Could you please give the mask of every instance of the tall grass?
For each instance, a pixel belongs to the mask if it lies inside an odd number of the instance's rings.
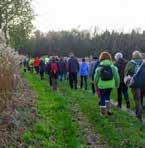
[[[19,61],[19,56],[15,50],[8,47],[6,47],[5,41],[3,37],[3,35],[0,30],[0,111],[2,111],[5,106],[8,100],[9,101],[11,99],[13,94],[16,90],[18,84],[18,80],[20,76],[19,75],[18,69]]]

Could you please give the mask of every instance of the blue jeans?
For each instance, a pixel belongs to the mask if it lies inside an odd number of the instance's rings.
[[[106,107],[106,103],[109,102],[110,102],[110,96],[112,89],[110,88],[108,89],[102,89],[98,90],[100,91],[100,107]]]

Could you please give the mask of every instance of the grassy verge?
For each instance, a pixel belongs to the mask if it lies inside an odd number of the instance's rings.
[[[71,99],[72,99],[74,103],[78,104],[83,113],[84,113],[96,130],[97,131],[102,134],[105,140],[109,143],[111,147],[116,147],[114,148],[123,147],[127,148],[130,147],[144,147],[145,143],[144,139],[145,137],[145,125],[141,125],[139,121],[134,117],[129,115],[126,112],[113,108],[113,113],[115,114],[111,117],[106,118],[102,118],[99,113],[98,100],[97,102],[96,97],[92,96],[92,94],[87,92],[78,90],[76,91],[72,91],[69,89],[65,89],[66,88],[67,83],[66,85],[64,85],[63,84],[59,87],[64,89],[66,90],[65,91],[65,95]]]
[[[57,93],[51,91],[46,82],[40,81],[40,79],[35,76],[31,74],[25,73],[24,76],[30,84],[30,85],[36,93],[37,97],[37,103],[38,115],[39,119],[38,123],[34,124],[34,127],[25,133],[22,137],[22,139],[27,146],[32,147],[47,147],[52,148],[50,147],[61,148],[69,148],[86,147],[82,145],[84,145],[84,141],[83,136],[80,134],[77,127],[78,125],[72,121],[72,119],[71,115],[67,106],[67,99],[61,95]]]
[[[85,116],[96,133],[101,134],[103,138],[109,145],[109,147],[120,148],[144,147],[145,143],[144,138],[145,140],[145,125],[140,124],[140,123],[135,117],[131,116],[126,112],[113,108],[114,115],[110,117],[106,118],[100,116],[99,106],[98,105],[98,101],[95,96],[92,96],[92,94],[85,91],[80,90],[74,91],[70,90],[67,83],[59,83],[59,91],[56,93],[52,92],[48,86],[46,81],[40,81],[36,76],[29,74],[25,74],[24,76],[29,82],[33,88],[37,93],[38,97],[37,98],[38,110],[38,114],[40,119],[39,123],[36,124],[33,129],[27,132],[23,136],[23,140],[29,145],[37,145],[48,147],[61,147],[66,148],[64,147],[72,148],[85,147],[84,138],[81,133],[77,138],[79,130],[76,123],[72,122],[72,119],[70,111],[70,107],[69,102],[73,105],[78,106],[78,110],[80,110]]]

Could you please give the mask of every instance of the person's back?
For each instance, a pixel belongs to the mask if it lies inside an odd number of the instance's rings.
[[[115,62],[115,64],[118,69],[119,74],[120,78],[120,84],[118,88],[117,89],[117,99],[118,103],[117,107],[120,108],[122,107],[122,101],[123,95],[126,102],[126,107],[129,108],[130,108],[130,104],[128,92],[128,88],[124,82],[124,73],[126,65],[126,63],[127,63],[123,57],[123,54],[121,52],[117,52],[115,55],[116,64]]]
[[[141,121],[142,121],[142,104],[143,100],[142,93],[142,88],[138,87],[139,86],[134,86],[133,78],[138,72],[141,65],[143,61],[142,58],[142,54],[138,51],[134,51],[132,54],[132,60],[129,61],[126,66],[125,71],[125,78],[124,80],[127,85],[131,87],[132,93],[135,101],[136,113],[137,118]],[[140,79],[136,79],[136,82],[140,81],[138,80]]]
[[[94,77],[95,71],[99,63],[99,59],[98,61],[97,57],[94,57],[92,61],[91,62],[89,69],[89,73],[90,77]]]
[[[40,68],[39,69],[41,80],[44,78],[45,67],[45,63],[43,59],[40,59],[40,63],[39,66]]]
[[[141,65],[136,74],[134,74],[133,79],[134,82],[133,87],[139,88],[143,89],[141,88],[145,88],[145,61],[143,61]]]
[[[39,57],[36,57],[34,60],[34,67],[39,67],[40,63],[40,61]]]
[[[120,81],[123,82],[124,82],[124,73],[127,62],[122,58],[120,59],[117,61],[116,61],[115,65],[118,69],[119,74],[120,78]]]
[[[134,57],[133,59],[128,62],[125,68],[125,72],[124,72],[126,76],[128,75],[133,76],[137,71],[140,65],[142,64],[143,60],[139,57]]]
[[[88,76],[88,64],[84,62],[82,64],[81,62],[80,69],[80,76]]]
[[[50,63],[50,73],[52,77],[57,77],[59,69],[58,67],[58,63],[53,59]]]
[[[40,62],[39,67],[40,65],[40,70],[45,71],[45,63],[43,59],[41,59]]]
[[[74,57],[74,55],[71,55],[70,59],[68,61],[68,65],[69,79],[69,83],[71,88],[73,89],[73,88],[77,89],[77,74],[79,70],[79,63],[77,59],[77,58]]]
[[[99,88],[100,98],[100,102],[101,114],[104,115],[105,115],[108,113],[109,116],[111,113],[111,107],[110,96],[112,89],[113,88],[118,87],[120,82],[119,75],[117,69],[113,64],[111,55],[107,52],[102,52],[100,55],[99,59],[100,63],[96,70],[94,78],[96,85],[97,88]]]
[[[82,62],[80,65],[80,79],[81,77],[80,86],[81,90],[83,87],[84,82],[85,83],[84,87],[85,85],[85,90],[87,90],[87,79],[89,72],[88,64],[85,62],[85,57],[84,59],[83,57]]]
[[[59,70],[62,74],[65,70],[65,63],[62,58],[58,63],[59,65]]]
[[[56,91],[57,89],[57,81],[59,68],[57,60],[56,60],[54,57],[50,63],[50,67],[49,65],[50,71],[49,69],[50,73],[51,81],[53,90]]]
[[[74,72],[74,73],[78,72],[79,69],[79,65],[78,61],[75,57],[71,57],[68,62],[68,71],[70,72]]]

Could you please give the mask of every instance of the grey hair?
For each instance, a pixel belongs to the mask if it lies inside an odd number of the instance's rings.
[[[132,58],[142,58],[142,55],[140,51],[137,50],[132,53]]]
[[[118,60],[123,58],[123,54],[121,52],[117,52],[114,57],[114,58],[117,62]]]

